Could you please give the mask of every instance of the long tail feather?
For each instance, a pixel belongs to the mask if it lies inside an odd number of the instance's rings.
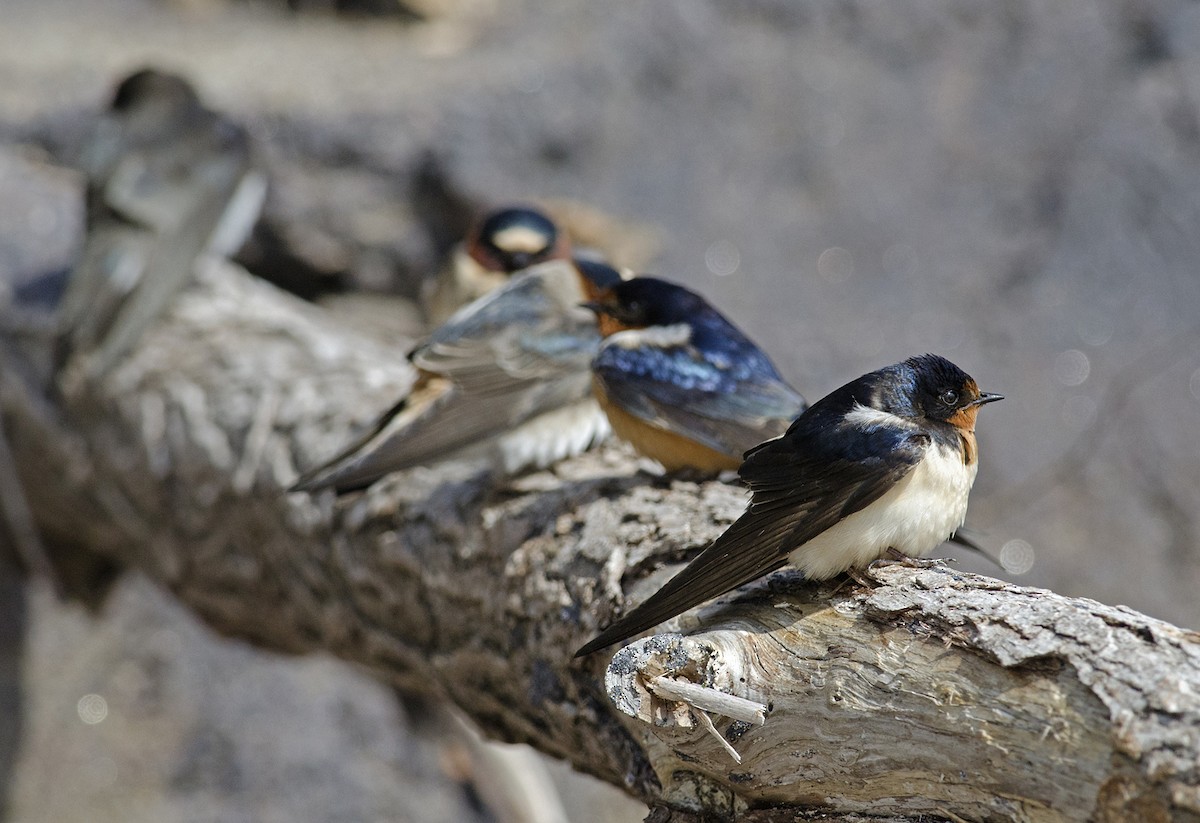
[[[710,599],[757,579],[785,565],[788,557],[769,547],[764,551],[761,547],[748,549],[745,544],[747,540],[754,540],[756,536],[748,533],[745,526],[737,528],[746,518],[737,522],[686,567],[643,603],[604,630],[601,634],[578,650],[574,656],[580,657],[635,635]],[[777,536],[775,542],[781,542],[781,536]]]

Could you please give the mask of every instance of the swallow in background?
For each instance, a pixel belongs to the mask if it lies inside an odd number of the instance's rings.
[[[746,450],[783,433],[806,406],[804,399],[784,381],[770,360],[751,340],[700,296],[679,285],[651,277],[638,277],[618,283],[586,305],[597,313],[604,341],[592,365],[594,391],[616,434],[669,471],[689,469],[712,473],[739,468]]]
[[[943,357],[927,354],[869,373],[836,390],[801,414],[783,436],[765,443],[748,453],[739,473],[752,492],[750,506],[738,520],[661,589],[578,651],[579,657],[642,632],[701,603],[790,564],[812,580],[823,580],[853,568],[861,568],[887,555],[923,557],[963,524],[970,490],[979,466],[974,428],[979,407],[1003,397],[980,392],[973,379]]]
[[[95,378],[110,369],[190,279],[196,260],[204,255],[229,256],[242,245],[257,219],[265,197],[266,176],[254,167],[251,142],[244,129],[205,107],[187,81],[175,75],[144,68],[119,83],[110,106],[86,141],[80,163],[87,180],[87,238],[79,261],[70,277],[59,309],[57,359],[60,370],[70,359],[80,359],[85,373]]]
[[[513,273],[552,259],[570,259],[571,247],[567,237],[549,217],[529,207],[508,207],[491,212],[473,226],[462,243],[453,250],[449,263],[422,290],[422,304],[429,323],[435,325],[445,322],[454,312],[504,284]]]
[[[390,472],[473,452],[489,453],[497,467],[510,474],[530,466],[542,467],[583,451],[608,436],[608,423],[591,394],[589,365],[601,342],[594,318],[579,305],[620,280],[620,275],[609,266],[589,260],[555,261],[540,264],[513,277],[508,283],[457,312],[409,356],[420,375],[410,394],[385,413],[371,430],[331,460],[303,475],[291,490],[310,491],[332,487],[340,494],[365,488]]]

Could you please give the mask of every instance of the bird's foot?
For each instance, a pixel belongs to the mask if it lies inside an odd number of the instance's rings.
[[[877,588],[878,584],[873,580],[867,577],[862,569],[851,568],[847,570],[847,576],[863,587],[870,589]]]

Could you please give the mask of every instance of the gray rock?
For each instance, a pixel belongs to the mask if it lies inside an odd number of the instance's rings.
[[[482,821],[490,819],[471,804],[467,791],[445,771],[441,745],[413,732],[413,725],[389,688],[329,658],[281,658],[217,636],[141,576],[126,575],[98,619],[62,605],[43,587],[32,590],[24,666],[24,727],[19,759],[11,783],[10,819],[25,822],[211,820],[234,821]]]

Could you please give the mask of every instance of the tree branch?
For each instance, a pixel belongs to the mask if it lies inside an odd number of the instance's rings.
[[[74,543],[144,569],[218,629],[280,651],[326,650],[404,687],[452,700],[494,737],[529,743],[654,804],[656,819],[698,819],[703,814],[762,821],[807,819],[810,815],[862,820],[1200,820],[1200,637],[1133,612],[937,568],[885,567],[870,573],[878,588],[844,582],[815,587],[782,573],[751,591],[677,621],[701,633],[643,638],[617,654],[572,661],[572,651],[629,603],[642,598],[740,514],[746,495],[736,486],[662,479],[639,472],[637,459],[614,446],[512,481],[495,482],[478,466],[452,462],[395,476],[348,500],[283,493],[299,471],[330,453],[406,390],[412,378],[402,353],[335,326],[322,313],[226,266],[212,265],[111,376],[51,405],[14,369],[16,343],[4,340],[3,416],[32,512],[48,541]],[[720,715],[724,698],[670,682],[679,680],[767,706],[764,725],[744,703]]]

